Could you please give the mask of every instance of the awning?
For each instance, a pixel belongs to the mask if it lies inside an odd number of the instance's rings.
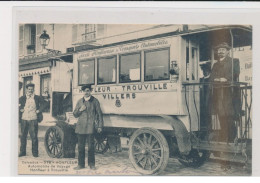
[[[51,61],[54,60],[61,60],[65,62],[72,63],[73,63],[73,54],[71,53],[66,53],[64,54],[57,54],[59,55],[52,54],[36,55],[32,57],[24,59],[19,59],[19,71],[24,71],[36,69],[40,69],[46,67],[51,67],[52,65]]]
[[[50,67],[43,67],[45,68],[34,69],[30,70],[22,71],[19,72],[19,77],[23,77],[35,75],[47,74],[50,73]]]

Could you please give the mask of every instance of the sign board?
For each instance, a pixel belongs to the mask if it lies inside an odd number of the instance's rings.
[[[147,49],[158,48],[163,47],[170,46],[171,40],[170,42],[170,38],[162,38],[164,39],[159,39],[151,40],[143,42],[139,42],[125,45],[115,47],[111,47],[102,49],[93,50],[85,52],[80,53],[78,56],[78,60],[82,60],[93,57],[107,56],[108,55],[124,53],[129,52],[133,52]]]

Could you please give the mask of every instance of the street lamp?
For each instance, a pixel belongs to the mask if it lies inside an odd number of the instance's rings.
[[[48,46],[50,40],[50,36],[46,33],[48,31],[44,30],[43,32],[44,33],[40,35],[39,40],[40,38],[40,43],[44,49],[45,49],[49,52],[47,53],[53,53],[57,54],[62,52],[58,50],[50,49],[46,48],[46,46]]]
[[[40,42],[44,49],[45,49],[45,47],[49,44],[50,38],[48,34],[46,33],[46,29],[45,31],[44,29],[43,34],[40,35]]]

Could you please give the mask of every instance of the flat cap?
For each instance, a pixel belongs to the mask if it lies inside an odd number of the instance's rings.
[[[27,83],[29,84],[26,84],[26,88],[31,87],[35,87],[35,84],[31,83]]]
[[[83,91],[87,88],[91,90],[92,89],[91,86],[93,85],[89,84],[88,84],[81,86],[81,90]]]

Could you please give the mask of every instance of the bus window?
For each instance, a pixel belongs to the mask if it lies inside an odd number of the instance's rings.
[[[79,64],[79,85],[90,84],[94,84],[94,60],[86,60],[84,61],[80,61]]]
[[[169,49],[162,49],[158,50],[154,50],[145,52],[145,81],[162,80],[170,79],[169,78],[169,60],[170,58]]]
[[[99,58],[98,61],[98,84],[104,84],[115,83],[116,81],[116,56],[112,56],[114,57]]]
[[[119,77],[120,83],[138,81],[140,81],[140,73],[141,57],[140,53],[133,53],[135,54],[120,55],[120,75]]]

